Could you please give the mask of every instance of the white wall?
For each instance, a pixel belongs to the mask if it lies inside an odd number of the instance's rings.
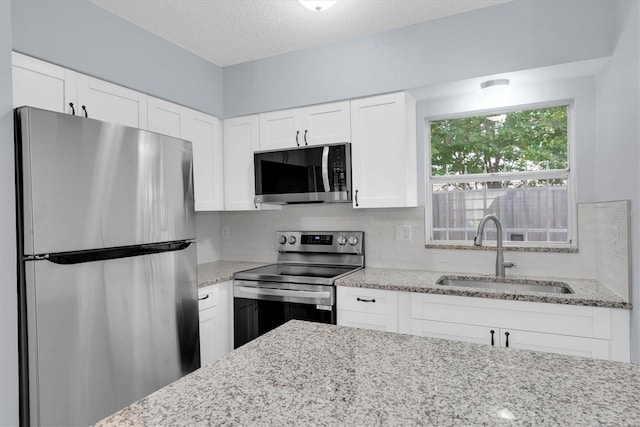
[[[17,290],[15,229],[16,231],[14,196],[14,153],[11,76],[11,39],[10,2],[0,1],[0,201],[0,264],[0,425],[18,425],[18,366],[17,333]]]
[[[631,237],[632,281],[631,300],[636,308],[632,311],[631,344],[632,361],[640,364],[640,260],[640,226],[638,220],[640,212],[640,124],[640,5],[636,0],[617,3],[616,16],[617,39],[612,57],[603,71],[599,74],[597,82],[597,142],[595,178],[596,200],[608,200],[631,199]]]
[[[518,0],[389,31],[314,48],[297,51],[224,68],[224,102],[225,118],[252,113],[364,96],[497,73],[521,70],[606,56],[610,55],[613,37],[613,19],[610,0]]]

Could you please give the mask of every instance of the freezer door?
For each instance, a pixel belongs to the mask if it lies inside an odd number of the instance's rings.
[[[17,150],[21,158],[19,173],[22,189],[19,193],[23,210],[24,254],[41,254],[191,239],[195,237],[192,173],[192,150],[190,142],[137,129],[80,117],[26,107],[16,109]]]
[[[60,265],[45,260],[26,262],[26,270],[29,402],[30,423],[34,425],[90,425],[179,378],[200,366],[195,244],[183,250],[103,261]]]

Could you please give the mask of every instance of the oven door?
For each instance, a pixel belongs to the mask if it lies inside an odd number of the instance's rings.
[[[234,280],[234,348],[238,348],[246,343],[292,319],[336,324],[335,296],[335,290],[333,286],[239,280]]]

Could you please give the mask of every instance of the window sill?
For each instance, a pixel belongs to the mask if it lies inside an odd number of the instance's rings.
[[[565,245],[551,246],[513,246],[505,243],[504,250],[510,252],[527,252],[550,253],[578,253],[578,247],[576,246]],[[490,245],[476,246],[471,243],[461,242],[440,243],[432,242],[428,242],[425,246],[426,249],[441,249],[464,250],[481,250],[496,251],[496,245]]]

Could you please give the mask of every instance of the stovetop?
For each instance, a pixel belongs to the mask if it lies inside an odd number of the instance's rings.
[[[235,273],[234,279],[241,280],[264,281],[272,281],[291,283],[302,283],[332,285],[337,279],[360,269],[362,267],[356,266],[305,265],[277,263]]]
[[[332,285],[337,279],[360,269],[364,267],[364,232],[360,231],[277,231],[276,236],[276,249],[278,253],[278,263],[234,273],[234,280],[240,280],[324,285]]]

